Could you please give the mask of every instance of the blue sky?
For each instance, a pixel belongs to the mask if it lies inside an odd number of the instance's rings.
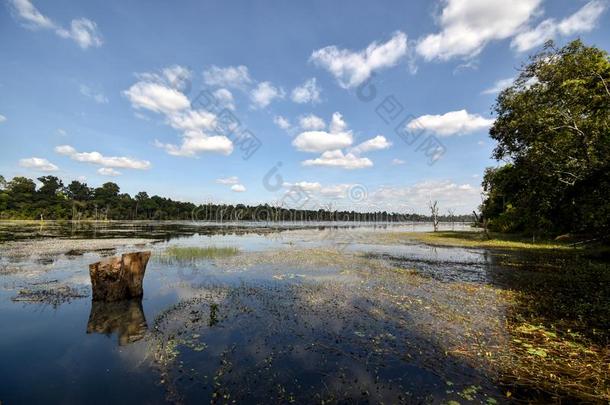
[[[428,199],[439,199],[441,209],[468,213],[480,203],[480,181],[484,169],[497,163],[489,159],[494,145],[486,133],[493,120],[491,110],[497,91],[514,77],[520,64],[548,38],[562,44],[579,37],[589,44],[610,50],[610,28],[606,0],[568,1],[517,0],[513,1],[447,0],[433,2],[363,1],[260,2],[142,1],[100,2],[5,0],[0,10],[0,174],[8,178],[19,175],[31,177],[52,174],[65,180],[82,179],[94,186],[113,180],[131,194],[142,191],[194,202],[226,202],[300,204],[298,194],[308,195],[308,203],[360,210],[425,212]],[[227,130],[225,117],[239,119],[239,125]],[[201,103],[201,95],[214,100],[215,105]]]

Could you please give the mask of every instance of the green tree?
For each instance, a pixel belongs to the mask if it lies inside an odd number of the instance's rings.
[[[598,232],[610,227],[610,167],[608,158],[610,154],[610,61],[607,52],[594,47],[587,47],[579,39],[558,50],[548,42],[543,51],[533,56],[512,85],[500,93],[494,108],[497,118],[490,131],[490,137],[498,142],[492,156],[510,164],[501,168],[487,171],[483,186],[489,195],[482,207],[484,216],[490,220],[490,226],[505,230],[544,233],[573,231],[580,232]]]

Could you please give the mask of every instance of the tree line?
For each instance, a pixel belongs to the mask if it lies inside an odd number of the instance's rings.
[[[532,234],[574,233],[603,235],[607,236],[610,229],[610,60],[607,52],[598,48],[585,46],[579,39],[558,50],[551,41],[524,66],[514,84],[499,94],[494,108],[497,118],[490,131],[490,137],[498,142],[492,156],[503,164],[486,170],[482,186],[488,196],[482,204],[483,223],[492,229],[507,232],[524,232]]]
[[[24,177],[15,177],[8,182],[0,175],[0,219],[101,220],[188,220],[233,221],[239,220],[254,221],[351,221],[374,222],[421,222],[430,221],[430,217],[418,214],[409,214],[389,213],[385,211],[371,212],[342,211],[334,210],[330,207],[314,209],[293,209],[274,205],[264,204],[253,206],[241,204],[199,204],[177,201],[155,195],[149,196],[147,192],[139,192],[133,197],[127,193],[121,193],[120,188],[116,183],[108,182],[98,187],[90,187],[86,183],[74,180],[66,186],[61,179],[54,176],[45,176],[37,178],[41,186],[37,187],[34,180]],[[472,222],[471,215],[455,215],[451,212],[440,219],[449,222]]]

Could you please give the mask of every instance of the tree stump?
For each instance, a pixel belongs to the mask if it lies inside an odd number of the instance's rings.
[[[90,265],[89,268],[92,286],[93,301],[103,301],[110,302],[141,297],[143,296],[143,290],[142,286],[146,268],[151,252],[124,253],[121,257],[113,257]]]

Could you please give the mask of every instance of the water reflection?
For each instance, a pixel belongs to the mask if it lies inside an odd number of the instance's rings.
[[[137,341],[143,338],[148,329],[147,324],[143,310],[141,298],[114,302],[108,302],[92,301],[91,310],[87,327],[87,334],[98,333],[109,336],[116,333],[119,346],[124,346]]]

